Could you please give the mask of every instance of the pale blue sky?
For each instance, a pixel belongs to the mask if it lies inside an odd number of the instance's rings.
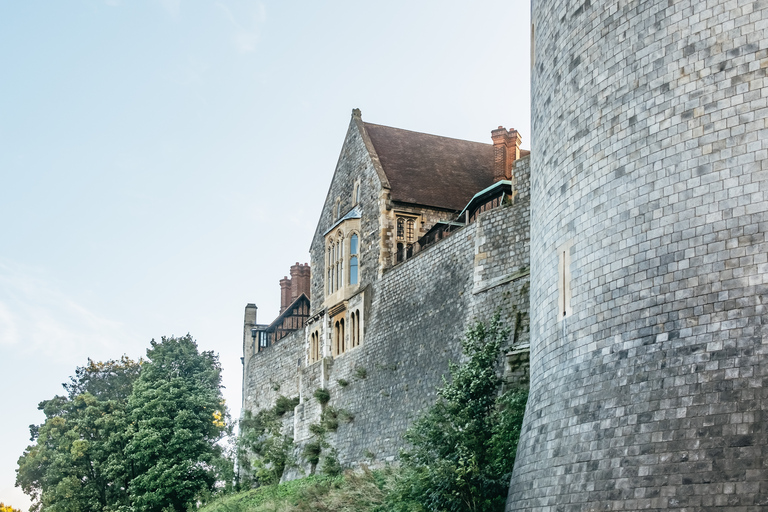
[[[297,2],[142,0],[0,2],[0,357],[3,369],[0,439],[0,500],[26,510],[29,500],[14,485],[16,461],[28,443],[28,424],[43,421],[36,404],[62,391],[60,384],[89,358],[141,357],[151,338],[192,333],[202,349],[217,350],[222,360],[227,397],[234,417],[239,413],[243,308],[249,301],[259,305],[259,321],[270,322],[279,309],[279,280],[296,261],[307,262],[310,242],[353,108],[360,108],[367,122],[490,143],[490,130],[500,125],[519,129],[529,149],[529,4],[522,0],[471,1]]]

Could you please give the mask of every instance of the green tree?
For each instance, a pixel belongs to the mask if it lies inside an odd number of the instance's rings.
[[[129,490],[133,509],[140,512],[183,511],[213,490],[221,464],[222,450],[217,443],[222,439],[226,427],[221,419],[224,407],[221,392],[221,371],[217,356],[210,352],[198,352],[197,345],[190,335],[179,338],[163,338],[160,343],[152,341],[147,353],[148,361],[142,365],[141,373],[128,400],[130,422],[129,441],[125,451],[127,458],[133,465],[136,476],[130,481]]]
[[[16,485],[21,487],[33,500],[32,510],[60,511],[113,510],[128,503],[127,484],[131,476],[123,461],[122,452],[125,442],[127,396],[139,371],[140,364],[124,357],[117,361],[97,362],[90,360],[86,366],[77,368],[75,376],[64,386],[69,396],[57,396],[38,405],[47,418],[43,424],[30,426],[33,444],[27,448],[18,463]]]
[[[74,376],[70,377],[70,382],[62,385],[68,393],[70,399],[87,392],[99,399],[112,400],[126,400],[132,391],[134,382],[137,378],[143,361],[134,362],[124,354],[120,360],[112,360],[105,362],[96,362],[89,358],[86,366],[77,368]]]
[[[451,380],[438,390],[438,402],[415,422],[404,436],[412,447],[400,455],[406,473],[399,487],[404,502],[414,498],[427,510],[457,512],[463,511],[486,512],[503,510],[528,392],[519,389],[499,395],[501,381],[496,370],[502,344],[509,336],[497,314],[488,326],[478,323],[468,331],[461,343],[466,360],[462,365],[450,364]]]

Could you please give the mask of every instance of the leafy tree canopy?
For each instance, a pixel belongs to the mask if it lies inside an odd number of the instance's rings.
[[[76,368],[76,375],[64,386],[70,396],[56,396],[39,404],[38,408],[44,412],[46,419],[43,425],[30,425],[31,439],[37,443],[29,446],[19,460],[16,483],[33,499],[32,511],[43,510],[52,511],[109,510],[126,502],[126,486],[129,475],[124,468],[119,454],[126,425],[126,408],[125,391],[138,374],[140,364],[124,357],[117,361],[98,363],[89,360],[88,366]]]
[[[224,403],[221,392],[221,370],[218,357],[211,352],[198,352],[197,345],[190,335],[179,338],[163,338],[159,344],[153,340],[147,352],[148,361],[144,364],[128,401],[130,420],[130,439],[125,451],[136,472],[129,489],[134,509],[141,512],[183,511],[203,495],[213,490],[222,453],[217,443],[223,436],[225,428],[221,418],[224,411]]]
[[[89,359],[87,365],[76,369],[75,375],[64,386],[68,396],[56,396],[39,404],[46,418],[43,424],[30,426],[33,444],[27,448],[18,463],[17,483],[33,500],[32,511],[61,512],[139,510],[143,511],[182,510],[212,490],[217,477],[227,470],[227,463],[222,461],[217,443],[226,429],[226,412],[220,392],[220,367],[216,356],[209,352],[199,353],[193,339],[188,335],[181,338],[163,338],[159,344],[153,340],[147,354],[149,360],[136,362],[124,356],[119,360],[96,362]]]
[[[132,391],[133,384],[138,376],[143,359],[136,362],[124,355],[118,360],[111,360],[104,362],[96,362],[89,358],[87,365],[76,369],[74,376],[70,377],[70,382],[62,384],[67,392],[70,399],[87,392],[99,399],[108,400],[126,400]]]

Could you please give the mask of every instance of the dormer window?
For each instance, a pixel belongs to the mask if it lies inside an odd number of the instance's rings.
[[[402,242],[409,243],[413,243],[415,240],[415,218],[402,217],[398,216],[397,219],[397,240]]]

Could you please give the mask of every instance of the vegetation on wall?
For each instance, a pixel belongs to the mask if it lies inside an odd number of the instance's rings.
[[[343,471],[335,449],[325,441],[325,433],[338,427],[338,421],[348,412],[325,405],[319,422],[310,426],[315,438],[304,446],[302,456],[313,468],[318,467],[318,475],[284,484],[263,486],[256,490],[225,497],[204,508],[204,512],[317,511],[393,512],[459,511],[486,512],[503,511],[527,398],[526,390],[514,389],[501,393],[502,382],[498,375],[500,350],[510,335],[497,316],[487,325],[478,322],[467,333],[462,343],[465,362],[450,365],[451,378],[438,391],[438,402],[416,421],[405,436],[411,446],[401,454],[401,466],[370,471],[363,465],[357,472]],[[331,398],[321,389],[322,398]],[[373,458],[374,454],[367,452],[366,457]]]
[[[438,402],[411,426],[405,436],[411,447],[401,453],[401,463],[404,470],[399,491],[405,499],[418,501],[427,510],[454,512],[466,511],[479,512],[502,511],[504,506],[521,428],[527,396],[526,390],[512,390],[499,395],[501,382],[496,370],[502,343],[509,337],[509,331],[502,326],[497,314],[488,326],[478,322],[469,330],[461,343],[466,360],[462,365],[450,364],[451,380],[438,390]]]
[[[275,407],[252,415],[250,411],[246,411],[240,423],[239,435],[237,445],[237,459],[239,471],[239,479],[238,484],[247,488],[275,484],[279,481],[286,468],[292,465],[291,455],[293,448],[293,442],[292,438],[283,434],[280,420]]]
[[[86,366],[77,368],[74,376],[64,386],[68,396],[58,396],[40,403],[46,418],[43,424],[30,426],[33,444],[27,448],[18,463],[17,484],[34,500],[31,510],[180,511],[213,493],[216,481],[232,481],[231,463],[224,458],[218,443],[226,432],[226,413],[221,394],[220,365],[213,352],[199,352],[193,339],[188,335],[181,338],[164,338],[158,343],[153,340],[145,361],[136,362],[126,358],[104,362],[89,361]]]
[[[274,407],[274,411],[277,416],[282,416],[286,413],[293,410],[298,405],[300,401],[299,397],[290,398],[280,395],[277,399]]]
[[[330,393],[324,388],[319,388],[314,391],[313,396],[318,400],[321,405],[327,404],[330,400]]]

